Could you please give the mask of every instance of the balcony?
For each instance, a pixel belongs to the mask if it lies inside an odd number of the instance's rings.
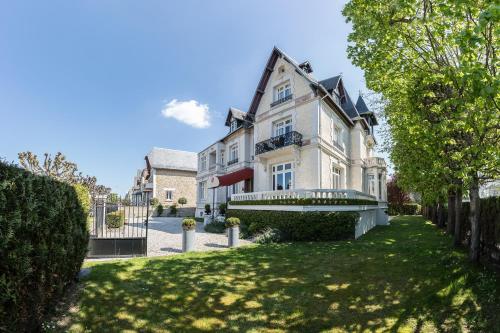
[[[270,105],[271,108],[278,105],[290,100],[293,98],[293,94],[290,94],[273,102]]]
[[[231,201],[250,201],[263,200],[286,199],[305,199],[309,198],[320,199],[347,199],[370,200],[376,201],[376,197],[362,192],[350,189],[312,189],[308,190],[302,189],[298,189],[294,190],[268,191],[233,194],[231,197]]]
[[[301,146],[302,144],[302,134],[295,131],[289,132],[258,143],[255,146],[255,155],[258,155],[284,147],[292,145],[296,145]]]
[[[367,159],[366,164],[367,167],[371,167],[386,168],[387,166],[385,161],[384,158],[378,157],[371,157]]]
[[[227,162],[227,166],[228,166],[238,163],[238,158],[234,159],[230,161]]]

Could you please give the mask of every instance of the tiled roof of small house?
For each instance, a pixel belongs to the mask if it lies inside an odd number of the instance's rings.
[[[149,163],[152,168],[165,169],[170,169],[188,171],[197,171],[197,153],[163,148],[154,147],[148,154],[146,157]]]

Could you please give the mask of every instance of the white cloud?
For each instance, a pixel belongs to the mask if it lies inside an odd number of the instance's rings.
[[[197,100],[184,101],[180,101],[173,99],[163,107],[162,114],[165,118],[173,118],[179,121],[196,128],[206,128],[210,126],[210,119],[209,108],[207,104],[200,104]]]

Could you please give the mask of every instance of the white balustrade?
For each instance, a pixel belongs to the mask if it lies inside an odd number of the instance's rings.
[[[376,200],[376,197],[362,192],[350,189],[312,189],[308,190],[300,189],[295,190],[267,191],[235,194],[231,196],[231,201],[252,201],[261,200],[284,199],[316,198],[354,199]]]

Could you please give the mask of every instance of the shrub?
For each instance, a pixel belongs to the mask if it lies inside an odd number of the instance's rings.
[[[393,216],[398,215],[416,215],[421,214],[421,207],[420,205],[415,203],[399,204],[395,204],[389,203],[388,206],[388,211],[389,215]]]
[[[119,228],[123,226],[124,224],[125,219],[125,215],[124,211],[117,211],[106,214],[106,224],[108,228]]]
[[[182,206],[185,204],[187,204],[187,199],[184,197],[182,197],[178,199],[178,203]]]
[[[162,204],[158,204],[156,207],[156,212],[157,216],[161,216],[163,214],[164,208]]]
[[[226,228],[225,223],[226,222],[219,222],[215,221],[211,223],[208,223],[204,228],[205,231],[211,233],[215,233],[220,234],[224,233]]]
[[[256,200],[234,201],[230,201],[230,206],[239,205],[378,205],[378,202],[373,200],[358,199],[342,198],[290,198],[286,199],[272,199]]]
[[[326,241],[346,239],[353,239],[356,225],[359,218],[359,214],[354,212],[301,212],[279,211],[239,210],[229,209],[227,213],[227,217],[238,217],[241,221],[241,231],[244,238],[248,238],[258,234],[269,228],[277,229],[281,234],[283,241]]]
[[[44,176],[38,176],[13,166],[0,163],[0,332],[33,332],[41,330],[42,319],[61,297],[66,286],[76,278],[87,252],[88,240],[89,236],[86,221],[87,208],[82,207],[88,203],[79,201],[80,189]]]
[[[282,240],[282,236],[280,231],[277,229],[271,228],[267,228],[262,231],[256,235],[255,235],[253,239],[255,243],[261,244],[265,244],[278,243]]]
[[[154,198],[152,199],[151,199],[150,203],[153,207],[157,207],[160,203],[159,204],[159,200],[158,198]]]
[[[183,219],[182,224],[182,226],[183,230],[194,230],[196,227],[196,222],[195,220],[190,218],[185,218],[187,219]]]
[[[175,215],[177,214],[177,206],[178,205],[174,204],[170,206],[170,214]]]
[[[219,204],[218,210],[220,215],[225,215],[227,207],[228,206],[224,203],[220,203],[222,204]]]
[[[235,227],[240,225],[240,219],[237,217],[229,217],[228,219],[227,217],[225,224],[227,228],[230,228]]]
[[[210,204],[205,204],[205,214],[207,215],[211,214],[211,208]]]

